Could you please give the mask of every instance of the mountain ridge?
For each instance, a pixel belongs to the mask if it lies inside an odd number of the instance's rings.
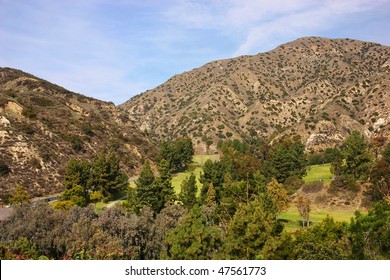
[[[215,152],[218,141],[233,138],[245,139],[259,137],[268,140],[288,134],[297,134],[301,136],[308,150],[319,150],[339,144],[351,130],[359,130],[369,137],[380,135],[389,136],[389,125],[390,47],[384,46],[374,43],[348,39],[332,39],[317,37],[305,37],[279,46],[268,52],[214,61],[194,69],[172,77],[164,83],[153,89],[132,98],[119,106],[127,111],[129,118],[138,123],[141,129],[156,140],[171,139],[188,135],[193,138],[198,152],[204,153]]]

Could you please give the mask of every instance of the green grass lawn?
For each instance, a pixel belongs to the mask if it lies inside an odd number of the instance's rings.
[[[215,160],[219,160],[220,156],[218,155],[194,155],[193,160],[189,167],[186,171],[174,174],[172,180],[172,184],[176,193],[178,194],[180,193],[181,183],[185,178],[190,176],[192,172],[196,177],[196,180],[199,192],[200,190],[201,185],[199,181],[199,180],[202,169],[203,164],[209,159],[215,161]],[[133,182],[129,185],[134,188],[136,187],[135,182]]]
[[[310,219],[311,223],[315,224],[320,222],[325,219],[328,215],[336,221],[342,222],[344,221],[349,223],[352,217],[354,217],[354,210],[347,210],[343,211],[339,210],[329,210],[322,209],[318,210],[314,210],[310,212]],[[279,217],[279,219],[285,220],[284,226],[286,231],[294,231],[300,229],[301,227],[299,223],[302,219],[299,214],[297,209],[294,207],[290,207],[287,211],[282,213]]]
[[[330,172],[330,164],[324,164],[320,165],[315,165],[309,166],[307,170],[307,175],[302,179],[306,182],[319,181],[321,180],[321,178],[324,183],[330,184],[332,176],[334,175]]]

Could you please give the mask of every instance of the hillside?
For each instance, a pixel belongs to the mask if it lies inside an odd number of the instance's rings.
[[[318,150],[339,144],[351,130],[363,131],[368,138],[379,135],[389,136],[390,126],[390,47],[348,39],[329,39],[314,37],[300,39],[280,46],[269,52],[211,62],[199,68],[174,76],[160,86],[132,98],[121,106],[127,111],[129,118],[139,124],[141,129],[154,139],[172,139],[187,135],[193,138],[198,153],[209,153],[215,151],[218,140],[229,138],[242,138],[260,137],[268,141],[285,134],[300,134],[308,150]]]
[[[141,159],[147,157],[152,157],[156,151],[155,145],[121,111],[112,104],[100,101],[77,94],[21,71],[8,68],[0,68],[0,167],[1,171],[0,183],[5,189],[5,193],[19,184],[27,188],[31,196],[38,196],[62,190],[61,184],[64,168],[68,160],[73,157],[92,158],[103,148],[114,148],[119,153],[124,170],[131,176],[139,167]]]

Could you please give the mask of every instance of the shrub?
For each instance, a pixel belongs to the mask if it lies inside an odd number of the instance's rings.
[[[330,185],[330,187],[328,191],[330,193],[336,193],[339,191],[347,191],[351,192],[356,193],[360,191],[360,185],[354,180],[352,176],[344,175],[340,175],[335,177],[335,178]]]
[[[0,159],[0,176],[5,176],[9,174],[11,170],[10,169],[8,165],[4,161]]]
[[[35,119],[37,116],[37,115],[34,109],[30,106],[30,107],[23,108],[22,112],[21,112],[24,117],[31,119]]]
[[[319,181],[315,181],[311,182],[305,183],[303,187],[302,188],[302,192],[305,193],[313,193],[320,192],[323,188],[324,187],[323,182]]]
[[[296,176],[290,176],[285,180],[284,185],[289,195],[293,194],[294,193],[300,189],[304,183],[304,181]]]

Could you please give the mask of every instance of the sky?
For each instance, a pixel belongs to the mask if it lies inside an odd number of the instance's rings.
[[[162,84],[174,75],[197,68],[211,61],[245,55],[251,55],[271,50],[282,44],[307,36],[317,36],[331,38],[348,38],[379,43],[390,46],[390,0],[196,0],[15,0],[0,0],[0,67],[9,67],[19,69],[64,87],[69,90],[102,100],[121,104],[135,95]]]

